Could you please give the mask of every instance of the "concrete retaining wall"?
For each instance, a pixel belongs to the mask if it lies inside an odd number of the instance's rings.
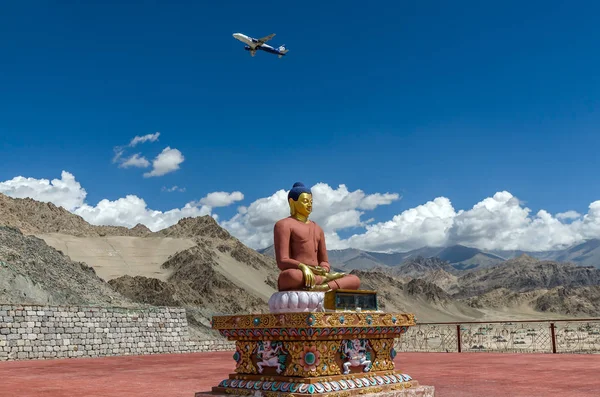
[[[31,359],[153,354],[160,353],[176,353],[233,350],[234,344],[225,340],[197,341],[189,340],[185,309],[164,307],[145,310],[138,310],[118,308],[33,306],[0,305],[0,361],[24,359]]]

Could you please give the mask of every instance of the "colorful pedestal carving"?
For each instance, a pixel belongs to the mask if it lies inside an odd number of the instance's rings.
[[[212,389],[213,394],[246,395],[273,397],[291,397],[316,396],[347,397],[355,395],[385,394],[391,396],[433,396],[433,387],[422,387],[408,375],[396,370],[394,364],[394,339],[399,337],[411,326],[415,325],[414,314],[391,314],[378,311],[368,312],[350,312],[330,311],[320,312],[278,313],[213,317],[212,327],[230,340],[236,340],[236,351],[233,356],[236,365],[235,372]]]

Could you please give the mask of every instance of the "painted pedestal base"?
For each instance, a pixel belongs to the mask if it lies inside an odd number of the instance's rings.
[[[395,357],[394,340],[402,335],[411,326],[415,325],[414,314],[394,314],[378,312],[311,312],[291,313],[227,316],[213,316],[213,327],[230,340],[236,340],[236,351],[233,356],[236,366],[235,371],[213,388],[213,394],[275,397],[299,397],[320,396],[345,397],[375,394],[379,396],[433,396],[433,388],[421,386],[408,375],[396,370],[393,361]]]
[[[229,379],[222,381],[217,387],[213,387],[212,391],[217,394],[238,395],[263,395],[267,397],[286,397],[291,395],[299,397],[326,396],[336,397],[361,396],[368,394],[399,392],[406,390],[422,388],[417,381],[411,379],[408,375],[397,372],[389,372],[382,371],[354,376],[344,376],[322,377],[307,379],[296,379],[292,382],[287,381],[245,380],[240,376],[233,376]]]
[[[420,386],[416,380],[410,388],[392,390],[373,393],[361,394],[361,397],[435,397],[435,390],[433,386]],[[217,392],[208,393],[202,392],[197,392],[194,397],[231,397],[233,394],[220,394]],[[256,391],[251,394],[252,397],[267,397],[272,395],[270,392]]]
[[[374,393],[362,394],[361,397],[435,397],[435,391],[433,386],[414,385],[411,388]],[[198,392],[194,397],[231,397],[231,394],[208,393]],[[266,397],[270,394],[258,391],[251,395],[254,397]]]

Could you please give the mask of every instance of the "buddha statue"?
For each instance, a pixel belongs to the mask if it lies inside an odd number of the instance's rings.
[[[357,276],[332,271],[328,258],[323,230],[314,222],[308,219],[312,209],[312,191],[301,183],[297,181],[288,194],[288,201],[290,208],[290,216],[280,220],[274,225],[274,246],[277,265],[281,272],[278,279],[278,291],[287,291],[304,290],[315,291],[327,291],[341,289],[358,290],[361,282]]]

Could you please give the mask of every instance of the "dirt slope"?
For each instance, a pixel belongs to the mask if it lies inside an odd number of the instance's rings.
[[[208,329],[211,317],[216,314],[253,313],[268,312],[267,300],[275,291],[278,272],[274,259],[262,255],[244,245],[224,230],[210,217],[184,218],[170,230],[165,230],[165,235],[194,237],[196,245],[175,254],[160,267],[169,274],[165,281],[158,282],[146,277],[133,277],[125,276],[111,280],[110,285],[124,295],[134,300],[155,305],[173,305],[185,307],[188,313],[188,322],[197,326],[195,330],[199,335],[213,335]]]
[[[14,304],[87,305],[120,306],[139,306],[109,287],[102,279],[97,276],[92,268],[81,262],[75,262],[56,250],[50,247],[42,240],[32,236],[25,236],[17,229],[0,226],[0,302]]]
[[[93,266],[99,276],[107,281],[124,275],[152,277],[165,281],[170,276],[170,272],[160,266],[173,255],[185,249],[193,247],[196,243],[193,239],[187,238],[156,237],[152,236],[146,237],[121,236],[87,237],[73,236],[61,233],[51,233],[49,234],[36,234],[37,237],[41,238],[49,245],[61,251],[73,260],[84,262]]]

